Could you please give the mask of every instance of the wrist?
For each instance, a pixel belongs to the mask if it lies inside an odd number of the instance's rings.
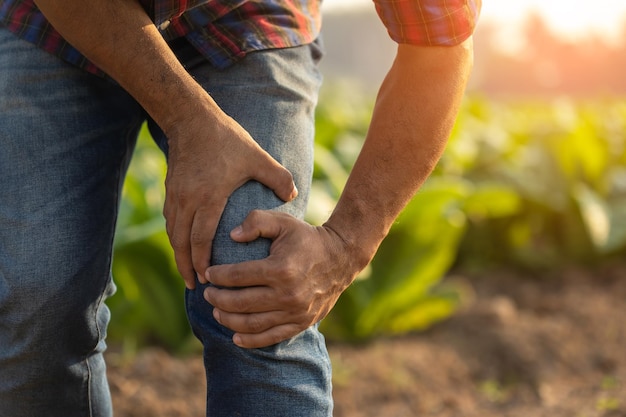
[[[362,271],[371,261],[375,254],[380,244],[386,235],[386,230],[369,217],[365,215],[352,204],[349,211],[344,211],[339,208],[335,210],[328,220],[322,226],[332,231],[342,242],[348,261],[351,265],[355,273]]]
[[[211,126],[217,126],[219,115],[223,113],[218,106],[209,95],[198,85],[198,91],[193,91],[193,87],[184,89],[185,94],[173,94],[163,98],[162,103],[167,103],[155,110],[154,114],[149,112],[155,121],[161,128],[170,142],[180,142],[183,138],[194,139],[185,133],[191,131],[202,131],[206,132]],[[202,124],[202,126],[194,127],[195,124]]]

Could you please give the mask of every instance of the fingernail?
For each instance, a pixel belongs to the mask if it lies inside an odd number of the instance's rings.
[[[234,335],[233,336],[233,340],[234,344],[241,347],[242,345],[242,340],[240,336],[241,335],[236,334]]]
[[[298,190],[296,186],[295,187],[295,183],[294,186],[291,196],[292,199],[295,199],[296,198],[298,194]]]
[[[240,225],[233,229],[231,233],[236,236],[238,236],[242,234],[243,233],[243,229],[241,225]]]
[[[220,321],[220,315],[219,310],[215,309],[213,311],[213,316],[215,320],[219,323]]]

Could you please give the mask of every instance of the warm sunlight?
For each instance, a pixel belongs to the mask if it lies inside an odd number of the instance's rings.
[[[516,25],[523,21],[528,12],[535,12],[541,15],[552,29],[561,35],[573,38],[580,38],[590,33],[595,33],[607,38],[615,39],[620,36],[619,27],[626,19],[626,3],[622,0],[596,0],[592,2],[584,2],[576,4],[570,0],[525,0],[516,2],[484,1],[482,17],[485,20]]]
[[[522,23],[529,12],[535,11],[541,15],[552,29],[559,34],[575,39],[584,36],[590,32],[596,33],[608,38],[616,39],[619,35],[619,27],[626,19],[626,0],[596,0],[592,2],[574,2],[570,0],[521,0],[513,2],[498,0],[483,0],[482,16],[481,20],[499,23],[503,26],[518,25]],[[325,10],[331,11],[357,7],[371,7],[372,0],[324,0],[324,6]]]

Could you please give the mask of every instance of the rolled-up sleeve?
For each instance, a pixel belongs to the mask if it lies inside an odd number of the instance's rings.
[[[481,0],[373,0],[378,14],[392,39],[399,43],[423,46],[451,46],[459,44],[471,36],[475,28],[481,7]]]

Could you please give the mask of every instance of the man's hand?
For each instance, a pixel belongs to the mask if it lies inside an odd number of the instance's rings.
[[[298,195],[291,173],[263,150],[238,123],[220,111],[213,110],[209,115],[209,120],[194,115],[174,136],[170,135],[169,142],[168,170],[166,180],[166,197],[164,210],[167,232],[174,251],[177,266],[188,288],[194,289],[196,276],[205,284],[204,273],[209,265],[213,237],[228,198],[233,191],[250,180],[256,180],[273,190],[278,197],[288,202]]]
[[[349,285],[367,261],[360,262],[340,236],[326,226],[314,227],[287,214],[257,210],[250,213],[243,224],[231,231],[231,238],[238,242],[249,242],[261,237],[272,239],[270,255],[265,259],[227,265],[210,266],[206,273],[206,278],[212,285],[205,290],[205,298],[215,307],[214,316],[218,322],[234,331],[233,342],[239,346],[249,348],[269,346],[294,336],[324,318],[335,304],[340,295]]]

